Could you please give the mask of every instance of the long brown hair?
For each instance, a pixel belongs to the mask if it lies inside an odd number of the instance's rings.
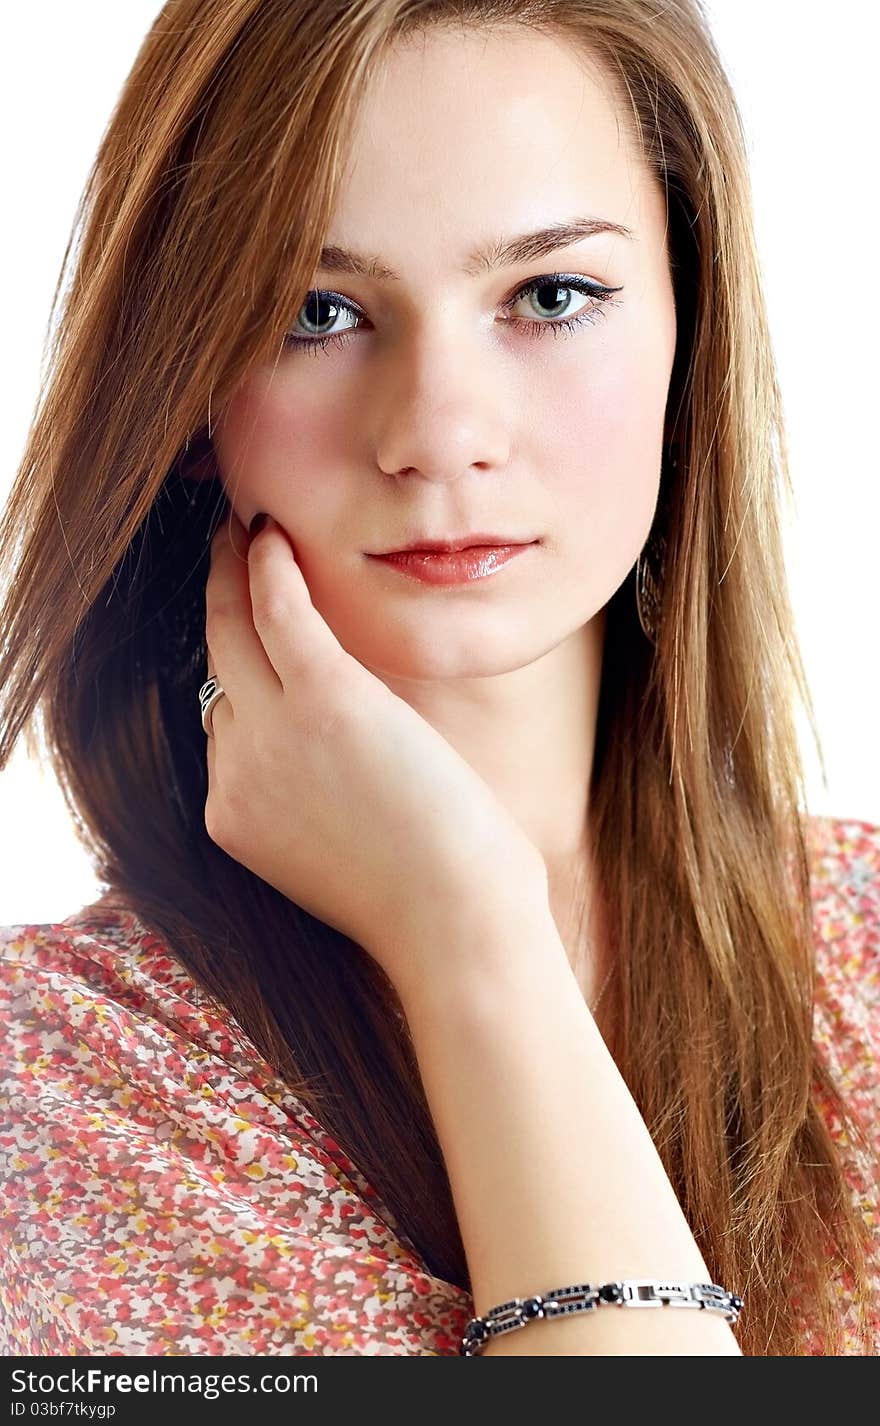
[[[363,0],[169,0],[150,29],[106,131],[78,210],[53,304],[48,373],[0,530],[0,571],[8,588],[2,614],[0,768],[23,731],[30,753],[49,759],[97,873],[171,949],[336,1138],[373,1185],[430,1271],[471,1291],[445,1167],[394,988],[360,947],[297,907],[219,849],[205,833],[206,754],[195,691],[207,675],[203,602],[210,536],[228,509],[211,450],[211,419],[240,381],[274,354],[308,290],[330,222],[358,106],[391,41],[436,24],[529,26],[567,39],[603,62],[645,161],[665,192],[679,336],[667,407],[681,458],[662,472],[654,535],[667,542],[656,647],[645,637],[636,614],[634,571],[610,600],[590,801],[593,846],[611,912],[621,975],[614,1050],[714,1278],[746,1296],[738,1337],[746,1354],[798,1354],[803,1348],[789,1289],[800,1282],[807,1314],[834,1353],[842,1341],[834,1274],[844,1265],[866,1298],[865,1230],[814,1094],[825,1092],[854,1143],[859,1136],[812,1046],[813,951],[807,830],[793,704],[800,695],[819,743],[787,594],[779,525],[779,493],[790,490],[783,419],[756,256],[742,122],[698,0],[436,0]]]

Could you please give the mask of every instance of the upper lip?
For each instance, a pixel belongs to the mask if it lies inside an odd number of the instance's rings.
[[[453,552],[476,546],[496,546],[517,545],[533,543],[535,539],[501,535],[493,533],[477,532],[446,540],[441,540],[419,537],[404,545],[376,553],[381,555],[414,551]]]

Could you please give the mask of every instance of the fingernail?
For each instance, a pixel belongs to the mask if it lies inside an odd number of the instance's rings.
[[[249,530],[249,534],[252,538],[261,531],[266,524],[268,517],[265,512],[260,512],[255,515],[250,523]]]

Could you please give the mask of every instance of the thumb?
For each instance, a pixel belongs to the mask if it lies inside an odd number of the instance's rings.
[[[337,659],[342,649],[335,636],[314,605],[290,535],[280,523],[263,511],[252,520],[249,528],[248,569],[253,621],[268,656],[285,686],[289,677],[303,677],[311,670],[319,671],[328,667],[325,661]]]

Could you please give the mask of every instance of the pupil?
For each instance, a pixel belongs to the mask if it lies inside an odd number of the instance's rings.
[[[567,300],[558,296],[562,291],[568,290],[555,283],[542,284],[537,294],[540,300],[544,292],[549,292],[554,295],[554,299],[548,302],[541,301],[540,305],[546,307],[556,307],[558,306],[565,307]]]
[[[305,321],[307,325],[318,327],[333,320],[332,316],[325,316],[322,322],[319,316],[319,310],[322,306],[335,314],[336,309],[334,305],[325,298],[317,294],[311,294],[304,305]]]

